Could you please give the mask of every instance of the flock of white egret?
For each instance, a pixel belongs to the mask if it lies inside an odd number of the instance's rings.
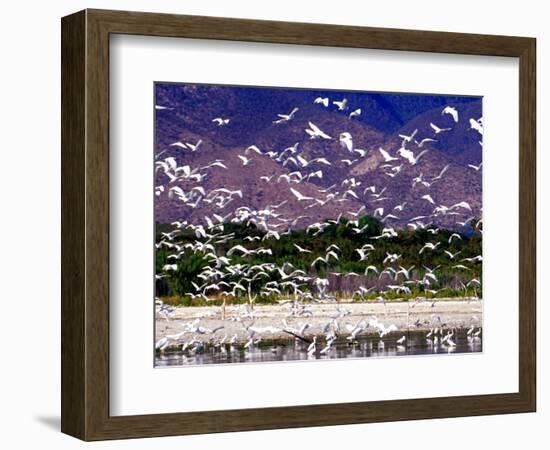
[[[246,205],[236,206],[247,194],[248,185],[233,189],[223,186],[208,188],[205,182],[213,171],[229,170],[223,155],[207,164],[194,166],[186,162],[186,155],[203,151],[208,144],[201,139],[189,142],[185,139],[176,141],[157,151],[155,158],[156,183],[154,196],[175,199],[189,209],[206,208],[209,212],[199,221],[182,218],[171,223],[171,230],[161,234],[155,245],[169,253],[166,263],[156,275],[157,280],[170,279],[191,255],[200,255],[206,264],[190,284],[194,287],[184,294],[193,299],[224,301],[217,314],[222,324],[213,328],[204,325],[207,317],[182,322],[180,331],[160,336],[154,346],[159,353],[176,348],[181,352],[192,355],[203,352],[206,347],[222,353],[235,348],[250,350],[270,336],[284,334],[305,344],[307,355],[319,357],[330,354],[339,338],[353,345],[360,336],[374,332],[381,342],[392,333],[398,345],[406,345],[407,331],[374,315],[350,321],[353,311],[352,299],[360,299],[376,292],[376,302],[385,302],[385,293],[408,295],[413,287],[422,289],[424,297],[415,300],[429,302],[437,293],[438,267],[423,266],[421,276],[413,276],[416,266],[404,267],[401,254],[388,252],[381,265],[370,264],[369,256],[380,242],[397,236],[399,230],[391,226],[392,220],[406,220],[408,230],[425,230],[434,235],[434,241],[425,243],[419,251],[421,255],[442,250],[456,271],[466,274],[482,262],[482,254],[466,258],[450,248],[453,243],[464,239],[464,235],[454,232],[445,243],[435,239],[440,229],[432,224],[437,217],[456,217],[456,229],[468,226],[477,233],[482,233],[481,221],[467,200],[444,205],[431,193],[425,193],[433,184],[444,182],[450,166],[445,165],[432,174],[417,173],[410,180],[412,188],[423,186],[417,198],[431,206],[432,214],[418,215],[406,201],[385,195],[387,186],[403,175],[405,166],[422,166],[422,160],[442,133],[449,133],[453,129],[429,122],[430,133],[420,136],[417,128],[410,134],[398,134],[401,141],[397,149],[365,149],[356,147],[352,134],[344,130],[324,129],[306,118],[308,124],[304,131],[304,140],[337,140],[350,157],[336,161],[328,157],[309,158],[301,152],[301,141],[281,150],[261,149],[253,143],[236,156],[244,172],[262,158],[269,158],[288,170],[280,176],[262,175],[259,181],[287,194],[285,201],[256,208]],[[330,265],[339,261],[342,251],[335,243],[329,246],[311,262],[311,271],[298,269],[288,262],[279,265],[272,262],[248,264],[246,258],[268,257],[273,253],[270,244],[302,225],[312,242],[331,225],[344,223],[358,236],[366,232],[368,225],[360,225],[360,217],[366,215],[378,218],[384,226],[381,233],[354,249],[357,259],[368,265],[363,273],[331,273],[340,277],[372,276],[386,280],[385,287],[360,285],[348,302],[339,299],[331,289],[329,278],[312,269],[322,267],[330,272]],[[322,180],[326,169],[337,162],[352,167],[363,161],[374,152],[378,152],[379,168],[385,175],[386,185],[368,184],[368,174],[362,180],[351,175],[328,187],[313,184],[316,179]],[[277,295],[277,307],[286,309],[288,319],[302,320],[299,324],[290,325],[286,318],[268,326],[258,326],[256,298],[269,295]],[[438,315],[423,325],[427,330],[424,337],[433,344],[450,348],[455,346],[455,329],[448,328]],[[308,210],[327,205],[344,205],[349,201],[361,203],[361,209],[348,211],[322,221],[307,222]],[[350,121],[364,113],[360,107],[353,108],[347,98],[318,97],[312,102],[320,108],[333,108],[337,114],[345,111]],[[311,304],[335,303],[334,313],[313,335],[309,321],[313,315]],[[243,224],[262,231],[262,236],[251,235],[222,252],[219,248],[234,239],[234,234],[226,230],[228,224]],[[157,297],[156,302],[157,321],[171,321],[177,309]],[[272,126],[283,128],[300,116],[300,108],[294,107],[291,111],[279,114],[273,118]],[[469,339],[480,339],[481,321],[474,316],[466,332]],[[446,106],[440,111],[457,123],[463,119],[457,107]],[[214,127],[232,127],[231,117],[205,118]],[[468,118],[471,133],[483,134],[483,118]],[[247,338],[240,338],[241,333],[228,334],[223,322],[239,324]],[[237,298],[247,300],[227,315],[226,300]],[[298,254],[307,256],[313,250],[307,245],[294,243],[293,247]],[[464,287],[481,288],[481,279],[472,277]],[[156,105],[155,110],[169,114],[176,106]],[[482,163],[467,166],[480,175]],[[316,186],[316,192],[301,189],[304,183]],[[297,202],[299,208],[282,208],[290,202]]]

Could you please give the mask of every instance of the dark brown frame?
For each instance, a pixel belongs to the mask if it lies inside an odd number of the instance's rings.
[[[62,18],[62,414],[61,427],[63,432],[85,440],[94,440],[300,427],[525,412],[536,411],[536,126],[536,40],[531,38],[296,23],[99,10],[87,10]],[[109,415],[109,104],[109,34],[126,34],[359,48],[515,57],[519,58],[520,99],[518,107],[520,122],[519,156],[520,160],[519,217],[519,300],[519,393],[282,407],[271,408],[114,417]]]

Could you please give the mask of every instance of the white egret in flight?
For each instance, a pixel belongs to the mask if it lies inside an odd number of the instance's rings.
[[[229,118],[225,118],[217,117],[212,120],[212,122],[216,123],[219,126],[223,126],[227,125],[230,121],[230,119]]]
[[[459,120],[459,114],[456,108],[450,106],[446,106],[442,111],[441,113],[442,115],[447,114],[451,115],[455,123],[456,121],[456,124]]]
[[[434,124],[435,123],[430,123],[430,127],[433,129],[435,134],[438,134],[445,131],[449,131],[452,129],[450,128],[441,128]]]
[[[328,107],[329,103],[329,98],[327,97],[317,97],[314,101],[315,104],[321,104],[325,107]]]
[[[310,121],[309,120],[308,124],[310,128],[305,129],[306,133],[310,136],[310,139],[322,138],[325,139],[332,139],[330,136],[325,133],[318,127]]]

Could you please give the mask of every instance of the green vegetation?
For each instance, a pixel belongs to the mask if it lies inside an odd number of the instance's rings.
[[[468,236],[464,234],[449,240],[454,231],[431,228],[415,230],[399,230],[396,236],[379,238],[383,231],[384,225],[370,216],[364,216],[359,221],[358,227],[344,219],[337,224],[331,224],[321,232],[301,230],[294,230],[277,238],[271,237],[262,241],[266,233],[252,225],[224,223],[223,232],[218,232],[219,236],[231,235],[230,239],[216,244],[217,239],[198,238],[193,230],[185,229],[170,242],[178,245],[182,253],[178,260],[167,256],[178,253],[177,249],[161,245],[156,252],[156,272],[164,277],[157,282],[157,294],[169,303],[188,305],[217,304],[223,301],[218,292],[208,292],[209,301],[199,297],[193,298],[187,293],[197,293],[192,281],[201,286],[205,280],[198,277],[205,268],[217,266],[211,258],[205,258],[208,250],[195,252],[190,248],[180,247],[186,244],[200,242],[214,244],[217,257],[224,256],[233,246],[240,245],[248,249],[271,248],[271,254],[242,255],[238,252],[231,254],[231,265],[241,264],[246,267],[268,263],[281,267],[291,264],[294,269],[287,269],[286,274],[297,269],[302,270],[310,277],[326,278],[330,282],[327,291],[337,298],[364,300],[373,299],[381,295],[388,300],[399,298],[432,297],[482,296],[481,285],[468,282],[474,278],[482,282],[482,265],[480,261],[467,259],[477,257],[482,254],[482,234],[477,231]],[[256,296],[256,303],[272,303],[290,296],[292,292],[288,291],[277,294],[262,292],[262,287],[270,281],[281,281],[280,272],[273,270],[249,283],[251,294]],[[380,274],[387,267],[399,272],[401,266],[408,269],[413,265],[407,285],[411,292],[404,293],[389,289],[387,285],[400,285],[406,281],[405,276],[385,273],[381,276],[370,269],[365,276],[367,266],[375,266]],[[330,245],[337,245],[338,259],[329,257],[329,263],[319,262],[312,264],[316,258],[325,256]],[[235,296],[226,296],[227,303],[237,303],[246,301],[248,292],[238,291]],[[175,230],[169,225],[157,225],[157,244],[164,240],[161,234]],[[375,247],[369,251],[367,260],[362,260],[356,249],[369,244]],[[428,279],[428,283],[421,282],[429,272],[427,268],[434,270],[438,280]],[[317,293],[314,283],[305,283],[303,291]],[[228,274],[223,280],[239,282],[242,276]],[[374,289],[364,295],[354,294],[361,286]],[[426,249],[420,253],[426,242],[438,245],[434,250]],[[163,271],[164,265],[176,263],[177,270]],[[387,261],[388,254],[400,255],[396,262]],[[311,253],[300,252],[295,245],[311,251]],[[365,230],[358,234],[353,228],[360,229],[367,226]],[[244,237],[261,238],[250,242]],[[445,250],[455,255],[452,260]]]

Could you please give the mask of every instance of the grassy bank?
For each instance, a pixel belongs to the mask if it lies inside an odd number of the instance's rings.
[[[376,293],[371,293],[361,296],[344,293],[339,293],[335,294],[337,301],[344,303],[351,302],[358,303],[381,302],[381,301],[392,302],[423,298],[436,300],[454,298],[458,299],[465,298],[474,298],[479,297],[479,290],[467,288],[465,289],[443,289],[435,294],[429,293],[425,293],[419,290],[414,290],[409,294],[390,292],[382,294]],[[160,298],[164,304],[175,306],[191,307],[220,306],[224,303],[224,298],[220,297],[210,297],[208,301],[200,297],[193,298],[189,296],[162,296]],[[290,294],[289,296],[258,296],[253,304],[266,305],[276,305],[289,300],[294,300]],[[225,305],[239,305],[248,303],[247,297],[225,297]]]

